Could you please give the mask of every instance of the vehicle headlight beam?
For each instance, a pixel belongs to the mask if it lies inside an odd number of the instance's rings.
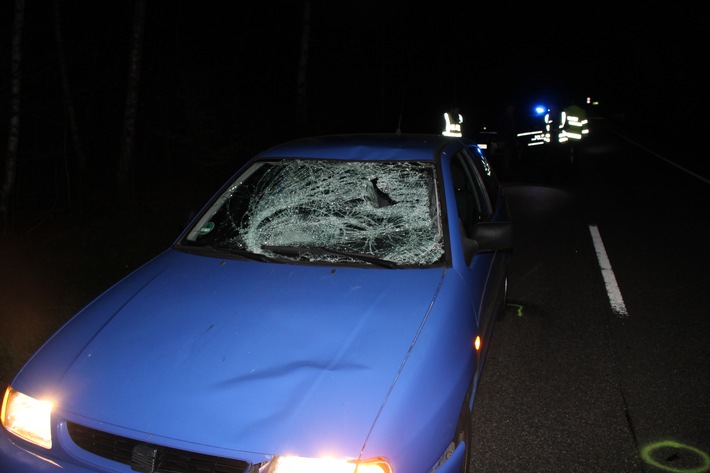
[[[51,402],[34,399],[8,386],[3,399],[1,417],[2,424],[7,430],[23,439],[47,449],[52,448],[51,423],[50,419],[52,406]]]
[[[266,471],[270,473],[392,473],[392,470],[388,463],[380,459],[365,461],[347,460],[331,458],[308,458],[293,456],[280,456],[273,459],[271,468]]]

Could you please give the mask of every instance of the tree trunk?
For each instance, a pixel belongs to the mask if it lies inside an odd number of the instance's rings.
[[[21,49],[22,29],[24,18],[24,0],[15,0],[15,5],[12,42],[11,61],[10,114],[7,150],[5,162],[5,177],[0,192],[0,217],[5,230],[9,229],[9,211],[11,196],[15,181],[20,128],[20,109]]]
[[[77,187],[79,194],[79,206],[83,200],[86,175],[86,164],[82,140],[81,142],[69,81],[64,53],[64,45],[61,24],[61,18],[59,0],[54,0],[55,34],[57,45],[57,53],[63,92],[63,99],[70,133],[75,153],[77,165]],[[71,210],[72,198],[71,183],[68,183],[69,192],[69,206]]]
[[[306,83],[306,77],[310,38],[310,24],[311,20],[310,11],[310,0],[304,0],[304,9],[302,21],[302,29],[297,84],[297,108],[296,112],[298,125],[307,126],[308,122],[307,92]]]
[[[122,147],[117,166],[115,202],[117,210],[127,209],[132,204],[133,194],[131,177],[134,159],[135,129],[140,79],[142,48],[145,18],[146,0],[136,0],[134,17],[131,52],[124,117]]]

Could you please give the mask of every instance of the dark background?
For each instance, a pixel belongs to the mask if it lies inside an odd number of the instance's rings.
[[[514,100],[521,116],[537,101],[549,103],[590,96],[600,101],[606,113],[621,116],[633,127],[672,146],[691,141],[700,150],[697,134],[705,131],[709,121],[700,114],[707,108],[707,31],[700,12],[677,4],[663,6],[536,3],[524,6],[511,2],[428,2],[419,6],[404,1],[311,2],[311,27],[306,74],[308,123],[296,122],[296,91],[304,2],[171,2],[147,0],[133,180],[138,193],[169,182],[171,190],[204,182],[209,189],[234,171],[239,162],[264,147],[295,137],[314,134],[371,131],[440,132],[442,113],[457,104],[465,118],[464,131],[470,135],[492,123],[504,100]],[[107,212],[121,142],[135,2],[60,1],[59,6],[68,75],[80,133],[90,170],[91,192],[81,198],[73,196],[75,153],[69,136],[58,66],[53,3],[27,0],[23,34],[20,153],[13,202],[15,223],[46,210]],[[8,110],[10,53],[13,1],[4,1],[1,7],[0,68],[6,80],[0,82],[0,111]],[[8,113],[0,113],[0,143],[7,144]],[[690,166],[703,157],[687,156]],[[201,200],[207,191],[186,198]]]

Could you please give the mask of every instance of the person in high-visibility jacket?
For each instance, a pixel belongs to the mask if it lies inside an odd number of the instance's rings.
[[[445,119],[444,129],[442,135],[446,136],[455,137],[462,137],[462,130],[463,116],[459,112],[458,107],[453,107],[450,112],[444,113],[444,121]]]
[[[581,142],[589,133],[587,114],[585,110],[571,101],[563,110],[560,115],[560,119],[558,135],[558,142],[565,145],[565,149],[569,149],[566,153],[568,162],[574,170],[578,164],[581,152]]]
[[[572,102],[568,106],[563,109],[560,119],[560,129],[558,139],[560,143],[567,141],[580,141],[589,134],[588,121],[586,111],[581,107]]]

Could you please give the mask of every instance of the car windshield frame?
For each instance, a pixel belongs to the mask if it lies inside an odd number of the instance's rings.
[[[325,265],[349,265],[392,268],[430,267],[444,265],[446,260],[445,228],[440,195],[440,171],[433,161],[316,159],[287,157],[254,160],[215,197],[175,246],[178,250],[211,255],[274,262]]]

